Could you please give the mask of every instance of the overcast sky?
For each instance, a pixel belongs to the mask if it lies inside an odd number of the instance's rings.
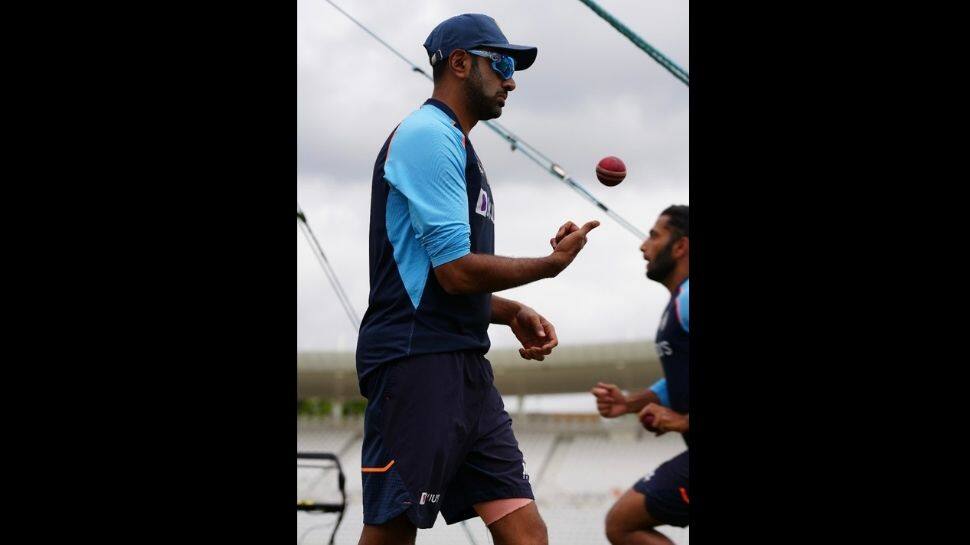
[[[498,122],[557,162],[592,193],[645,233],[661,210],[671,204],[689,204],[689,89],[579,0],[473,1],[333,0],[419,67],[429,67],[422,43],[437,23],[460,13],[486,13],[495,19],[511,43],[538,46],[535,65],[515,75],[516,85]],[[431,95],[432,84],[323,0],[298,0],[297,197],[328,258],[345,287],[359,317],[366,311],[368,291],[368,229],[371,175],[377,153],[392,129]],[[669,294],[662,286],[645,278],[639,239],[519,152],[511,152],[504,140],[480,122],[469,135],[487,171],[495,202],[496,254],[531,258],[549,254],[548,240],[566,219],[581,224],[594,218],[602,222],[574,263],[557,277],[499,293],[534,307],[555,325],[562,345],[652,339]],[[357,337],[301,232],[296,228],[298,279],[297,350],[354,350]],[[689,72],[689,3],[685,0],[599,0],[598,4]],[[626,163],[629,175],[621,185],[609,189],[596,180],[594,169],[600,157],[616,155]],[[511,347],[517,343],[506,327],[492,326],[489,333],[494,347]]]

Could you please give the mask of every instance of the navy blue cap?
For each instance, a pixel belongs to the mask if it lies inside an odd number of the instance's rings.
[[[525,70],[532,65],[537,55],[537,47],[510,44],[493,18],[483,14],[463,14],[445,20],[432,30],[424,45],[433,66],[442,59],[446,59],[455,49],[466,49],[485,48],[505,54],[515,59],[515,71]]]

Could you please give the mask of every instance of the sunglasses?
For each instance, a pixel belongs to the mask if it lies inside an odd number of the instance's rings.
[[[503,80],[511,78],[515,70],[515,62],[512,57],[494,52],[479,50],[467,50],[467,52],[472,54],[490,59],[492,68],[501,76]]]

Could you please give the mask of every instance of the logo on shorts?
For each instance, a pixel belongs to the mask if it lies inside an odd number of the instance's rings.
[[[424,505],[428,502],[433,503],[431,504],[437,503],[440,497],[440,494],[431,494],[426,492],[422,492],[419,503],[420,505]]]
[[[526,464],[524,460],[523,459],[522,466],[522,472],[523,470],[522,476],[523,480],[529,481],[529,476],[526,471]]]

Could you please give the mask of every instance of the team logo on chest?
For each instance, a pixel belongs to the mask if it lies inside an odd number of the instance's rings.
[[[477,214],[487,218],[494,222],[494,205],[488,193],[483,187],[480,191],[475,210]]]

